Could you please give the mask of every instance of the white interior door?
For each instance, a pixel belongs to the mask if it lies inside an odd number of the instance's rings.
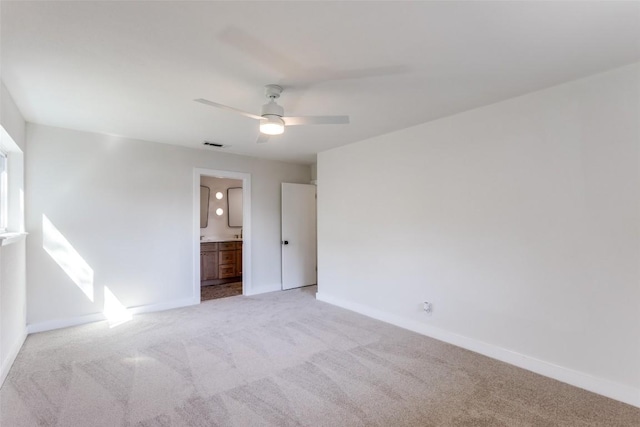
[[[282,257],[282,289],[288,289],[317,284],[316,260],[316,189],[315,185],[282,183],[282,233],[281,237]]]

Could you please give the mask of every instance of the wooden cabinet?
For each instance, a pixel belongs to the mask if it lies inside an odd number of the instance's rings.
[[[206,243],[201,243],[201,281],[204,281],[218,279],[219,275],[218,260],[218,243],[214,242],[208,242]]]
[[[240,245],[239,247],[236,251],[236,272],[238,276],[242,276],[242,245],[240,241]]]
[[[241,262],[242,257],[242,242],[232,241],[234,242],[221,242],[219,245],[218,268],[219,278],[222,279],[242,276],[242,271],[241,264],[238,264],[238,259]]]
[[[226,283],[242,280],[242,241],[227,241],[225,242],[209,242],[201,243],[201,279],[202,285],[210,285]]]

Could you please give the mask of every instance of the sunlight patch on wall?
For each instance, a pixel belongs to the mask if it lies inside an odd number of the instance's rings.
[[[117,298],[106,285],[104,288],[104,310],[103,312],[109,323],[110,328],[115,327],[131,320],[133,315],[129,311]]]
[[[43,213],[42,225],[43,231],[43,248],[62,269],[92,303],[94,300],[94,271],[56,227],[50,221]]]

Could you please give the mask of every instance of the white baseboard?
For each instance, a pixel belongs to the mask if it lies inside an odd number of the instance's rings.
[[[2,386],[9,373],[10,369],[14,362],[27,336],[27,332],[25,328],[20,338],[16,341],[10,350],[9,354],[5,361],[2,364],[0,368],[0,387]]]
[[[280,283],[276,283],[276,284],[267,285],[263,285],[258,288],[252,289],[246,289],[244,295],[247,296],[251,296],[258,295],[266,293],[274,292],[282,290],[281,284]]]
[[[102,313],[79,316],[71,318],[51,320],[27,325],[27,330],[28,334],[43,332],[90,323],[107,319]]]
[[[468,337],[457,334],[419,322],[356,303],[348,301],[318,292],[315,297],[319,300],[393,325],[455,345],[536,373],[640,408],[640,389],[607,380],[557,365]]]
[[[163,303],[133,307],[128,309],[131,314],[138,314],[161,311],[184,307],[194,305],[200,304],[200,295],[198,295],[197,299],[189,298],[181,300],[174,301]]]
[[[94,314],[86,315],[65,319],[59,319],[31,324],[27,326],[27,333],[29,334],[48,331],[100,321],[106,320],[104,313],[96,313]],[[188,298],[181,300],[164,303],[146,305],[128,308],[129,313],[133,315],[145,313],[161,311],[188,306],[192,305],[199,304],[199,299]]]

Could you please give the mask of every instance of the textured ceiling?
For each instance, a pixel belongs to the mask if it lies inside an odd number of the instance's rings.
[[[640,60],[640,3],[634,2],[159,2],[5,2],[0,3],[2,79],[27,120],[31,122],[204,149],[203,140],[231,145],[227,152],[305,163],[313,162],[317,152],[498,101]],[[351,115],[350,125],[292,127],[266,144],[254,144],[258,133],[258,121],[193,102],[194,98],[205,98],[258,114],[264,101],[263,85],[276,82],[286,88],[279,101],[289,115]]]

